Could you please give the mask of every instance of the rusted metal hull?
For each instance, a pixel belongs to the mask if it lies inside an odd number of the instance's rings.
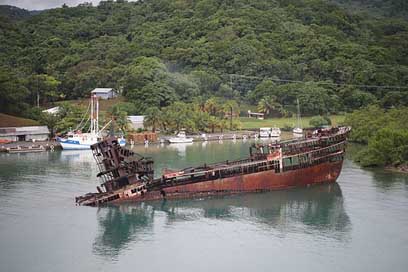
[[[176,170],[163,169],[161,177],[154,178],[153,160],[142,156],[126,149],[121,148],[116,139],[110,138],[96,144],[91,147],[95,159],[100,170],[98,176],[103,181],[101,185],[103,189],[97,187],[98,192],[76,197],[75,201],[79,205],[95,206],[126,201],[140,201],[197,197],[217,195],[276,190],[323,183],[335,182],[341,171],[347,139],[350,128],[346,127],[319,130],[311,137],[268,144],[253,144],[250,148],[248,157],[238,160],[221,162]]]
[[[124,192],[119,194],[119,198],[109,203],[118,203],[130,201],[137,201],[135,202],[163,199],[174,199],[200,197],[219,195],[236,194],[246,192],[258,192],[275,190],[279,190],[318,184],[335,182],[341,172],[342,164],[342,161],[328,162],[305,168],[278,173],[272,170],[212,180],[169,187],[158,190],[148,191],[142,195],[129,196]]]

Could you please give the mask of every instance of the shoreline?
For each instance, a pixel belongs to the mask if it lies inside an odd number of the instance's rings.
[[[401,164],[403,165],[395,166],[386,166],[383,168],[387,171],[399,173],[406,174],[408,174],[408,164]]]

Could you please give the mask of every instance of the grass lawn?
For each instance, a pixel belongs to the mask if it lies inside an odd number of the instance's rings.
[[[115,97],[117,98],[110,99],[104,100],[106,99],[99,99],[99,108],[100,112],[104,112],[106,111],[114,105],[118,103],[125,102],[124,98],[122,97]],[[88,98],[84,99],[72,100],[60,101],[55,104],[63,103],[64,102],[68,102],[74,105],[81,106],[85,108],[87,107],[90,102],[90,99]]]
[[[240,117],[240,121],[242,125],[242,129],[257,129],[261,127],[278,127],[283,128],[288,126],[293,128],[296,124],[296,117],[288,118],[272,118],[263,120],[259,120],[254,118]],[[345,117],[344,115],[331,115],[330,117],[333,126],[339,125],[344,121]],[[302,128],[310,127],[309,122],[312,117],[301,117]]]
[[[0,114],[0,127],[11,127],[30,126],[38,126],[39,124],[37,121],[29,119],[13,116],[1,113]]]

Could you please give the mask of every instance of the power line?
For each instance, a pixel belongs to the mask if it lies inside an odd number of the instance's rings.
[[[263,80],[267,79],[272,81],[290,83],[307,83],[314,82],[318,84],[324,85],[339,86],[353,87],[364,88],[368,88],[389,89],[408,89],[408,86],[386,85],[367,85],[353,84],[339,83],[335,83],[324,81],[318,81],[320,82],[312,81],[303,81],[295,80],[279,79],[267,77],[264,77],[250,76],[235,74],[228,74],[232,81],[232,77],[237,77],[250,79]]]

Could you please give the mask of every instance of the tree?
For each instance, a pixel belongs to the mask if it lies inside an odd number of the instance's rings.
[[[150,127],[152,128],[152,132],[155,132],[156,130],[160,125],[162,121],[161,116],[162,118],[162,114],[159,108],[155,107],[151,107],[146,110],[144,120],[144,126],[146,127]]]
[[[180,131],[181,129],[185,129],[190,132],[195,132],[196,130],[195,124],[192,118],[193,113],[189,105],[185,103],[181,102],[176,102],[163,109],[163,116],[165,116],[165,123],[168,130],[175,131]]]
[[[320,116],[315,116],[310,119],[309,124],[311,127],[316,128],[327,126],[331,125],[331,121],[329,117],[325,116],[322,116],[318,115]]]
[[[88,116],[85,116],[85,108],[71,104],[68,102],[64,102],[59,105],[59,110],[58,115],[60,119],[56,125],[56,130],[60,133],[66,133],[70,131],[75,130],[81,129],[82,131],[86,131],[89,129],[89,125],[86,121]]]
[[[13,73],[4,67],[0,67],[0,111],[2,112],[18,114],[23,112],[27,107],[25,100],[29,96],[29,91],[24,87],[24,82],[20,79]]]
[[[215,132],[215,128],[220,127],[220,123],[221,121],[217,118],[214,116],[210,116],[209,121],[208,119],[208,124],[211,129],[211,133],[214,133]]]
[[[49,128],[50,132],[50,137],[53,138],[55,134],[55,130],[57,126],[57,125],[61,118],[59,115],[60,114],[54,114],[43,112],[40,116],[40,120],[39,120],[42,125],[45,125]]]
[[[377,132],[370,140],[367,148],[362,150],[358,155],[357,160],[364,166],[396,166],[408,162],[408,130],[383,128]]]
[[[126,134],[128,126],[130,122],[127,118],[127,112],[121,109],[120,105],[114,105],[113,107],[109,109],[109,112],[111,120],[115,123],[124,134]]]
[[[254,90],[248,94],[248,98],[252,104],[258,104],[261,99],[268,96],[273,96],[275,95],[277,86],[276,85],[273,81],[269,80],[265,80],[256,86],[255,90]]]
[[[61,96],[58,91],[58,87],[61,82],[56,79],[52,76],[45,74],[38,74],[36,75],[31,75],[28,79],[27,83],[27,87],[30,91],[30,94],[32,98],[33,104],[39,107],[40,103],[45,103],[50,101],[54,101]]]
[[[212,116],[216,116],[219,114],[221,107],[219,103],[215,97],[211,97],[205,102],[204,106],[204,110],[210,114]]]
[[[258,111],[259,111],[265,114],[265,116],[268,116],[274,111],[280,110],[281,106],[277,101],[277,100],[275,96],[266,96],[259,101],[258,106]]]
[[[235,118],[239,116],[239,107],[236,101],[234,100],[228,100],[223,104],[223,108],[224,116],[229,116],[230,124],[230,130],[234,129],[233,128],[233,120],[234,116]]]

